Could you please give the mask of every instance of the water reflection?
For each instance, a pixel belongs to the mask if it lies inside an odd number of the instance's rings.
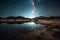
[[[36,24],[33,22],[26,22],[22,24],[15,24],[17,23],[13,24],[9,24],[5,23],[0,24],[0,35],[4,40],[7,39],[5,40],[16,39],[14,38],[20,35],[25,32],[29,31],[33,31],[34,29],[38,29],[39,27],[39,29],[44,27],[45,26],[40,24]]]
[[[39,28],[42,28],[46,25],[36,24],[33,22],[26,22],[22,24],[8,24],[4,23],[0,24],[0,30],[15,30],[13,31],[20,30],[31,30]]]

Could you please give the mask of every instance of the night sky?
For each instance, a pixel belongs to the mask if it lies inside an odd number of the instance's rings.
[[[13,16],[21,16],[29,18],[33,18],[39,16],[60,16],[60,1],[58,0],[0,0],[0,17],[4,17]]]

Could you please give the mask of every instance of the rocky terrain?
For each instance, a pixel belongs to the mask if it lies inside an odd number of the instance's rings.
[[[18,40],[60,40],[60,26],[49,26],[51,27],[46,27],[41,30],[40,29],[29,32],[26,32],[24,35],[24,33],[20,35],[15,39]]]

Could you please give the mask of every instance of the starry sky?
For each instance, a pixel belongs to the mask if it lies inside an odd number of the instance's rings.
[[[28,18],[33,18],[39,16],[60,16],[60,1],[58,0],[0,0],[0,17],[4,17],[13,16],[22,16]]]

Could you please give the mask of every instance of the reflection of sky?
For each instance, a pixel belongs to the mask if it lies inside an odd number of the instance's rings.
[[[0,29],[5,30],[24,30],[24,29],[28,30],[32,30],[32,29],[44,27],[44,25],[38,24],[36,24],[32,22],[27,22],[29,23],[19,24],[11,24],[13,25],[5,24],[0,24]]]

